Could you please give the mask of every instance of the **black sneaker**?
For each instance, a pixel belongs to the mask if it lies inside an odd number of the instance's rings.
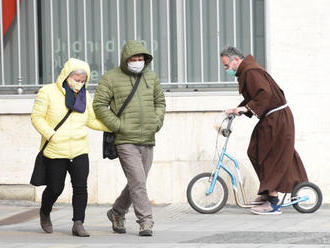
[[[144,223],[140,224],[139,236],[152,236],[153,234],[152,227],[154,226],[151,224]]]
[[[112,222],[112,228],[114,232],[119,233],[126,233],[125,222],[125,218],[124,216],[116,215],[113,210],[114,209],[110,209],[107,213],[107,214],[108,219]]]

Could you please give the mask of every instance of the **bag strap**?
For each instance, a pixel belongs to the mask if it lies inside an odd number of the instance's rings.
[[[68,118],[72,111],[70,108],[62,120],[58,123],[54,129],[54,131],[57,131],[60,127],[66,120]],[[48,144],[50,142],[47,140],[43,146],[41,150],[42,153]]]
[[[138,87],[140,80],[142,76],[142,72],[141,74],[138,74],[137,78],[132,90],[128,96],[125,100],[125,101],[118,112],[117,117],[121,117],[120,116],[122,113],[124,109],[130,101],[132,98]]]

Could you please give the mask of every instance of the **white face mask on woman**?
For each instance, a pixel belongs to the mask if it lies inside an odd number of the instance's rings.
[[[145,61],[131,61],[133,62],[128,62],[127,65],[128,65],[128,69],[132,72],[136,73],[140,73],[143,69],[145,65]]]
[[[85,82],[80,82],[73,80],[75,79],[69,78],[68,77],[67,82],[68,84],[71,89],[76,93],[78,93],[84,85]]]

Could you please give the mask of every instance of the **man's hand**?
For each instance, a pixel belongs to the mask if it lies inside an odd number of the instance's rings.
[[[243,107],[239,107],[231,109],[227,109],[225,113],[226,113],[227,117],[229,114],[233,114],[237,116],[240,116],[242,112],[244,113],[248,112],[248,109],[246,107],[242,106]]]
[[[215,130],[219,132],[220,130],[221,132],[220,128],[221,130],[221,124],[219,123],[215,123],[214,126]]]
[[[225,112],[226,116],[230,115],[230,114],[234,113],[234,110],[236,109],[227,109]]]

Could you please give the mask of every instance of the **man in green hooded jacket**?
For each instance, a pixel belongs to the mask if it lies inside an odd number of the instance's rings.
[[[120,161],[128,183],[113,205],[112,209],[107,212],[107,216],[112,223],[113,230],[118,233],[125,233],[125,215],[132,203],[140,227],[139,236],[152,236],[153,221],[151,205],[146,190],[146,179],[152,163],[153,155],[153,147],[155,144],[155,134],[162,127],[165,111],[165,99],[162,88],[160,84],[158,76],[146,67],[151,63],[153,57],[144,47],[141,42],[135,41],[127,41],[122,51],[120,66],[105,73],[100,80],[95,95],[93,105],[96,116],[101,121],[111,130],[116,134],[116,138],[115,143]],[[131,91],[136,81],[137,77],[141,77],[138,87],[133,97],[124,110],[118,119],[117,113]]]

